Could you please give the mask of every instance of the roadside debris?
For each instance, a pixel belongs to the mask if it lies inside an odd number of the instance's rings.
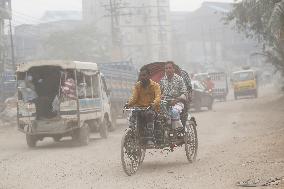
[[[263,181],[257,178],[258,179],[249,179],[245,181],[236,182],[238,183],[235,185],[242,187],[251,187],[268,186],[276,186],[280,184],[282,182],[284,182],[284,177],[274,177],[276,178],[271,178],[265,181]]]

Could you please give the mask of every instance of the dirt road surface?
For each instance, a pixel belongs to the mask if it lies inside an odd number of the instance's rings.
[[[147,152],[144,163],[135,175],[128,177],[122,170],[120,158],[120,143],[123,132],[126,128],[126,124],[122,124],[115,132],[111,133],[108,139],[100,139],[98,135],[93,134],[90,144],[84,147],[77,147],[67,138],[60,142],[55,143],[50,138],[38,143],[37,149],[29,149],[26,145],[24,135],[16,130],[15,126],[0,126],[0,189],[21,188],[30,189],[49,188],[62,189],[66,188],[123,189],[140,189],[144,188],[163,189],[209,189],[220,189],[241,188],[235,183],[250,180],[264,182],[272,178],[280,178],[279,184],[256,188],[284,188],[284,143],[284,97],[276,93],[265,92],[256,99],[243,99],[236,101],[232,100],[216,103],[212,111],[205,111],[198,113],[193,113],[198,122],[199,151],[196,162],[189,164],[186,159],[184,148],[178,148],[172,153],[163,152],[159,150]]]

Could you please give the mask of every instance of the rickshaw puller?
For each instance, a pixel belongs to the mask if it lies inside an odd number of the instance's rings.
[[[125,107],[131,107],[135,106],[140,107],[151,107],[151,109],[147,110],[140,115],[146,122],[146,131],[147,145],[152,146],[154,145],[154,120],[156,116],[156,112],[159,112],[161,93],[159,84],[155,82],[150,79],[150,71],[147,67],[143,67],[140,69],[139,80],[135,85],[133,90],[132,95]]]

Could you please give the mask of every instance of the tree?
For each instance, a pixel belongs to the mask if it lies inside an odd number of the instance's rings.
[[[52,59],[75,60],[86,61],[90,61],[101,62],[108,61],[110,58],[109,54],[110,50],[110,43],[109,39],[106,35],[98,33],[94,27],[90,26],[82,26],[70,31],[59,31],[53,33],[43,40],[43,47],[45,52],[45,56],[47,56],[43,58]]]
[[[278,68],[284,75],[284,0],[244,0],[235,4],[233,10],[228,14],[227,20],[235,23],[237,30],[245,33],[247,37],[256,38],[258,42],[263,43],[263,50],[262,54],[266,56],[270,62]]]

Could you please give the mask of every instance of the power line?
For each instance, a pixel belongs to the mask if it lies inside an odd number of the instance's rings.
[[[30,24],[31,22],[37,24],[38,24],[40,23],[38,19],[34,19],[33,17],[28,16],[24,16],[24,14],[15,12],[13,12],[14,15],[16,15],[16,19],[20,19],[19,18],[23,20],[25,20],[25,24],[27,20]],[[7,10],[1,7],[0,6],[0,11],[4,11],[11,15],[12,15],[12,12],[11,10]]]

